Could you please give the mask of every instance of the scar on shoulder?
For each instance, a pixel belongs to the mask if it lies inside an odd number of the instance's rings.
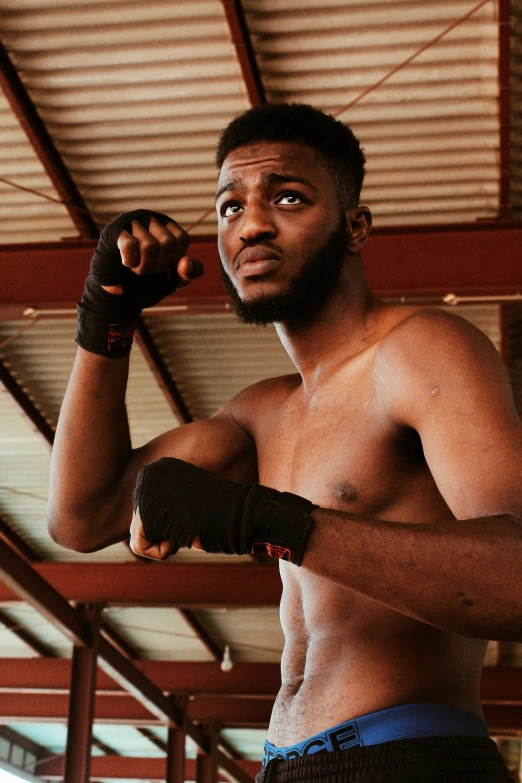
[[[439,392],[439,387],[437,386],[433,386],[430,391],[431,396],[435,397]]]
[[[465,592],[459,592],[458,597],[461,599],[461,603],[466,606],[472,607],[475,603],[474,599],[467,597]]]

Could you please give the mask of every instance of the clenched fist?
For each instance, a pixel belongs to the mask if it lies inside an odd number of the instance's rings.
[[[154,305],[173,292],[203,274],[202,263],[196,259],[186,255],[189,243],[189,235],[167,215],[147,210],[136,210],[121,215],[104,228],[93,256],[82,299],[78,306],[78,327],[76,341],[85,350],[111,358],[121,358],[129,353],[138,319],[143,309]]]

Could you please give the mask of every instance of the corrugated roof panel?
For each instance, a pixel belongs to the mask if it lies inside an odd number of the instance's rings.
[[[262,608],[260,609],[223,609],[198,611],[197,615],[214,640],[222,647],[229,644],[232,661],[240,662],[279,662],[284,644],[284,638],[280,623],[278,608]]]
[[[50,6],[37,0],[22,7],[10,6],[0,24],[4,41],[34,101],[95,218],[102,225],[120,212],[144,205],[167,212],[186,227],[198,220],[213,203],[216,177],[214,151],[220,130],[235,114],[248,107],[246,92],[220,0],[200,0],[196,2],[113,2]],[[214,212],[193,230],[203,234],[216,228]],[[139,185],[135,195],[118,191],[119,185]],[[182,179],[183,189],[169,187]],[[197,133],[197,144],[189,137]]]
[[[152,742],[145,737],[134,727],[121,724],[116,725],[106,724],[97,724],[95,727],[95,738],[112,748],[118,755],[134,757],[165,757],[165,754]]]
[[[65,207],[28,192],[17,189],[4,182],[0,182],[0,217],[2,221],[1,243],[40,241],[55,241],[65,237],[76,237],[78,233]],[[58,195],[25,134],[14,115],[4,95],[0,91],[0,173],[0,177],[23,187],[36,189],[51,199],[60,200]]]
[[[184,314],[180,316],[149,316],[146,320],[149,329],[192,414],[198,419],[212,415],[221,405],[243,389],[262,379],[296,372],[295,368],[282,346],[273,326],[254,327],[243,324],[231,313],[216,314]],[[499,308],[495,304],[459,306],[448,310],[468,319],[484,330],[498,347],[500,343]]]
[[[12,435],[4,426],[0,435],[0,470],[2,477],[0,488],[0,508],[21,535],[26,538],[41,556],[53,560],[131,561],[134,557],[124,545],[117,544],[95,553],[76,553],[55,545],[47,536],[45,521],[50,467],[50,454],[43,441],[30,427],[6,392],[0,396],[0,420],[9,418],[9,426],[14,429]],[[39,320],[0,350],[0,357],[22,385],[33,402],[51,425],[55,427],[76,351],[75,336],[75,319],[68,317]],[[133,448],[137,448],[161,434],[178,426],[178,422],[166,400],[139,348],[135,346],[131,354],[127,407]],[[190,550],[182,550],[176,557],[177,562],[226,562],[227,555],[212,555]],[[0,321],[0,343],[16,333],[29,322],[23,321]],[[13,447],[13,438],[17,439],[17,445]]]
[[[239,754],[240,758],[256,760],[262,760],[264,743],[266,738],[266,729],[258,729],[226,728],[221,731],[221,735],[230,743]]]
[[[26,658],[39,657],[35,651],[14,633],[10,631],[0,622],[0,668],[1,666],[1,657],[15,657]]]
[[[494,4],[487,5],[340,116],[357,133],[367,154],[368,179],[361,198],[372,207],[376,225],[451,222],[496,216],[498,207],[499,149],[497,60],[498,54]],[[283,7],[274,0],[244,0],[248,22],[269,101],[303,101],[335,114],[447,27],[470,10],[470,2],[441,0],[424,5],[411,1],[358,3],[353,0],[292,0]],[[389,170],[398,174],[391,188],[387,188]],[[451,171],[460,167],[458,179]],[[429,126],[428,134],[421,129]]]
[[[104,614],[104,619],[108,625],[114,628],[137,652],[140,657],[145,659],[209,661],[214,659],[178,610],[167,608],[142,608],[125,607],[121,608],[108,608]]]
[[[75,342],[76,320],[71,317],[56,319],[41,319],[29,329],[17,337],[0,351],[2,358],[13,371],[51,425],[55,427],[77,348]],[[140,350],[135,348],[131,355],[131,366],[127,400],[129,419],[133,443],[137,447],[178,424],[153,375]],[[0,343],[29,322],[17,321],[13,322],[0,322]]]
[[[88,554],[75,553],[57,546],[47,536],[45,519],[50,465],[50,454],[41,438],[35,433],[5,391],[0,396],[0,418],[3,423],[0,439],[0,461],[2,480],[0,491],[0,509],[42,557],[57,560],[132,560],[133,556],[121,543],[96,553]],[[0,352],[0,357],[13,373],[51,425],[55,426],[76,350],[74,318],[42,320],[10,342]],[[131,361],[131,377],[127,399],[131,432],[135,448],[176,426],[177,422],[140,351],[134,350]],[[0,343],[18,331],[26,322],[0,322]]]
[[[11,605],[7,604],[2,607],[3,612],[20,627],[28,629],[33,636],[50,648],[56,657],[69,658],[72,654],[72,644],[55,626],[33,607],[27,604],[15,603]],[[0,656],[7,656],[11,655],[4,648],[0,638]],[[25,652],[13,653],[13,657],[34,657]]]
[[[149,316],[146,320],[149,329],[192,414],[197,418],[209,417],[226,401],[251,384],[264,378],[296,372],[295,368],[282,347],[273,326],[253,327],[241,324],[232,313],[205,315],[185,314],[180,317]]]

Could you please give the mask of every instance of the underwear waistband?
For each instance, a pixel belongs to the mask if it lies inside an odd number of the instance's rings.
[[[272,759],[288,760],[321,752],[333,752],[358,747],[374,745],[396,740],[425,737],[458,736],[468,736],[489,737],[487,725],[483,720],[471,712],[445,705],[416,703],[403,705],[378,711],[358,717],[332,727],[323,732],[318,733],[295,745],[279,748],[266,741],[264,746],[263,767]]]

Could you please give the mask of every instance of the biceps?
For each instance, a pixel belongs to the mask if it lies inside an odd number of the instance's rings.
[[[134,452],[128,469],[136,475],[144,465],[166,456],[175,457],[236,480],[255,480],[257,473],[255,445],[253,441],[235,422],[230,415],[217,415],[211,419],[198,421],[182,426],[160,436]]]
[[[520,421],[508,416],[491,418],[491,410],[488,417],[470,413],[449,425],[439,421],[425,422],[421,434],[426,460],[440,492],[456,517],[461,519],[503,514],[522,516],[522,426]]]

